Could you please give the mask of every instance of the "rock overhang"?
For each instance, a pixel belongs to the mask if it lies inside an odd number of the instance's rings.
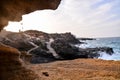
[[[37,10],[49,9],[53,9],[53,10],[57,9],[58,5],[59,5],[61,0],[1,0],[0,3],[0,32],[8,23],[8,21],[18,21],[22,20],[22,15],[30,13]],[[31,80],[29,79],[34,80],[37,78],[37,75],[32,71],[28,69],[27,69],[25,65],[24,64],[23,66],[24,62],[20,57],[22,54],[20,51],[12,47],[5,45],[0,42],[0,71],[1,71],[0,78],[2,80],[24,80],[22,79]],[[24,79],[23,75],[27,76]]]
[[[60,4],[61,0],[1,0],[0,5],[0,29],[1,31],[4,27],[4,26],[8,25],[8,21],[18,21],[22,20],[22,15],[30,13],[37,10],[49,9],[53,9],[53,10],[57,9],[58,5]]]

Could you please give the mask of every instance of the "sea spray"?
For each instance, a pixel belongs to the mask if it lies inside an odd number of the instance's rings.
[[[90,48],[103,47],[111,47],[113,49],[114,53],[111,55],[108,54],[104,52],[99,52],[100,56],[98,57],[99,59],[110,60],[120,60],[120,37],[116,37],[112,38],[101,38],[94,40],[86,40],[81,42],[84,42],[86,44],[76,45],[76,46],[80,48]]]
[[[120,60],[120,54],[119,53],[115,53],[111,55],[110,55],[105,52],[99,52],[100,56],[99,55],[98,59],[111,60]]]

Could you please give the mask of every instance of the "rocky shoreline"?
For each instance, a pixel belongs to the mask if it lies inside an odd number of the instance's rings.
[[[48,42],[47,46],[49,44],[50,44],[49,38],[41,36],[40,37],[41,40],[38,39],[40,38],[36,38],[34,37],[38,35],[32,35],[30,36],[24,32],[26,34],[23,34],[23,32],[18,33],[8,32],[7,33],[3,31],[1,31],[5,26],[7,26],[9,21],[21,21],[22,19],[22,15],[27,14],[33,12],[37,10],[49,9],[53,9],[53,10],[57,9],[58,5],[60,4],[61,0],[1,0],[0,5],[0,11],[1,9],[0,15],[0,80],[81,80],[119,80],[120,78],[120,61],[110,61],[95,59],[89,59],[87,58],[83,59],[71,60],[57,61],[54,58],[53,53],[49,53],[52,52],[50,46],[46,48],[46,42]],[[38,61],[38,63],[43,63],[45,64],[32,64],[30,63],[31,59],[35,59],[34,62],[31,63],[36,63],[36,58]],[[74,43],[78,42],[78,40],[74,42],[72,40],[69,41]],[[37,54],[37,50],[41,52]],[[69,43],[68,45],[72,46],[74,46]],[[49,61],[52,63],[46,63],[45,62],[49,62]],[[55,35],[51,35],[51,36],[55,36],[56,34]],[[48,36],[46,34],[46,33],[44,35]],[[52,44],[53,46],[54,48],[54,44]],[[33,54],[34,52],[34,56],[33,58]],[[56,61],[55,62],[51,62],[52,61]],[[13,25],[12,28],[14,29]],[[17,27],[19,26],[14,26]],[[36,51],[31,51],[34,50]],[[32,54],[27,54],[30,53]],[[51,59],[53,60],[48,60]]]
[[[79,44],[85,44],[81,42],[72,34],[70,33],[65,33],[57,34],[59,33],[50,34],[43,32],[35,30],[27,30],[29,31],[15,33],[13,32],[9,32],[4,36],[0,37],[0,42],[4,44],[15,48],[22,52],[24,51],[25,52],[32,55],[31,63],[41,63],[54,61],[59,60],[68,60],[80,58],[98,58],[100,56],[99,52],[105,52],[110,55],[112,55],[114,53],[112,48],[108,47],[102,47],[90,48],[82,49],[84,48],[79,48],[74,45]],[[7,33],[7,32],[8,31],[4,32]]]
[[[75,44],[84,44],[81,42],[74,36],[70,33],[54,34],[50,34],[39,31],[31,30],[28,31],[16,33],[13,32],[2,31],[0,38],[0,65],[1,63],[0,70],[2,75],[0,75],[0,79],[3,80],[42,80],[59,80],[70,79],[74,79],[73,74],[74,73],[76,77],[75,79],[78,80],[80,78],[84,80],[95,79],[103,79],[116,80],[120,78],[118,75],[120,72],[120,62],[118,61],[104,61],[106,60],[92,59],[94,58],[98,58],[99,55],[98,52],[105,52],[110,55],[114,54],[113,49],[108,47],[104,47],[88,48],[84,49],[76,47]],[[91,74],[93,75],[87,74],[89,73],[94,73],[97,75]],[[103,70],[106,73],[102,73]],[[95,75],[98,78],[94,78]],[[5,32],[5,35],[3,35],[4,32]],[[65,75],[60,75],[60,74],[64,74]],[[57,76],[54,74],[58,74]],[[109,75],[111,76],[109,79]],[[79,76],[77,75],[82,74]],[[45,63],[43,64],[40,63]],[[97,70],[98,72],[95,71]]]

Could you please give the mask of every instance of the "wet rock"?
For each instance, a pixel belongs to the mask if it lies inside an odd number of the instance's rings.
[[[64,59],[69,59],[84,58],[98,58],[100,56],[99,52],[105,52],[110,55],[112,55],[114,53],[112,48],[108,47],[103,47],[89,48],[84,49],[82,48],[75,47],[75,46],[70,44],[64,40],[62,39],[59,39],[55,40],[52,44],[52,46],[59,55]]]
[[[99,52],[105,52],[110,55],[112,55],[114,52],[112,48],[108,47],[98,47],[94,48],[84,48],[86,49],[79,48],[79,50],[80,54],[84,54],[88,56],[88,58],[98,58],[100,56]]]

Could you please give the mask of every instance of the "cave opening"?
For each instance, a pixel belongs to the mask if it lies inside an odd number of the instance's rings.
[[[52,14],[56,11],[48,10],[44,10],[42,11],[36,11],[29,14],[25,15],[22,16],[22,20],[19,22],[15,22],[9,21],[9,24],[3,29],[6,29],[8,31],[16,32],[30,30],[35,30],[47,32],[53,32],[51,30],[53,29],[52,24],[55,24],[53,18],[51,18],[55,16]]]
[[[43,10],[39,10],[32,12],[28,14],[22,15],[22,20],[18,22],[19,21],[15,22],[17,21],[9,21],[7,26],[4,27],[4,31],[5,30],[13,32],[17,32],[29,30],[36,30],[45,32],[49,33],[53,33],[57,32],[56,29],[58,30],[58,26],[61,19],[59,18],[63,17],[64,13],[62,9],[63,5],[64,7],[63,3],[64,3],[62,0],[61,2],[57,9],[55,10],[47,9]],[[57,31],[59,32],[63,31],[61,30],[62,31]]]

